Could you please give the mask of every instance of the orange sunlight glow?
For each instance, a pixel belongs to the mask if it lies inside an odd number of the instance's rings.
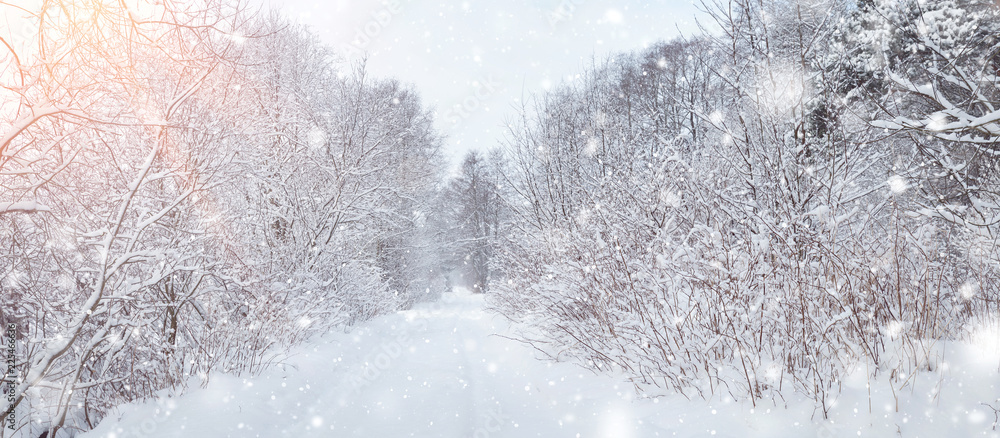
[[[90,170],[86,156],[112,160],[120,173],[133,173],[153,150],[161,173],[155,177],[175,181],[179,190],[187,190],[204,182],[193,159],[197,154],[196,148],[210,148],[214,145],[198,143],[206,140],[191,134],[185,114],[189,106],[198,105],[194,111],[224,113],[231,104],[226,93],[213,92],[212,83],[220,81],[219,59],[213,59],[212,37],[239,45],[247,38],[223,28],[225,20],[216,20],[210,30],[185,25],[211,15],[201,2],[187,2],[182,6],[147,0],[19,0],[15,3],[0,0],[0,93],[0,176],[8,172],[40,175],[46,162],[60,162],[66,156],[78,164],[63,163],[55,172],[75,181],[81,179],[100,188],[109,184],[104,173]],[[222,214],[211,196],[190,196],[205,226],[222,226],[212,219]],[[109,133],[123,150],[111,153],[108,146],[100,146]],[[61,137],[53,131],[52,118],[63,121],[58,128],[67,130]],[[2,182],[7,190],[23,183],[9,178]],[[200,93],[210,98],[190,99]],[[105,196],[115,196],[111,187]]]

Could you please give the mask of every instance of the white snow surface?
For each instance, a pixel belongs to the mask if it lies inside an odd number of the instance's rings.
[[[893,390],[885,379],[872,383],[869,397],[864,370],[846,382],[827,421],[808,399],[757,400],[757,406],[722,395],[706,400],[670,395],[654,398],[639,397],[621,375],[596,375],[574,364],[539,361],[535,349],[510,339],[511,326],[505,319],[486,310],[483,297],[459,289],[437,301],[373,320],[347,333],[330,333],[295,351],[286,363],[251,379],[217,373],[203,389],[196,385],[188,393],[120,407],[83,438],[179,437],[615,437],[620,438],[670,436],[768,437],[927,436],[999,436],[990,402],[1000,396],[1000,334],[992,324],[972,333],[967,344],[950,343],[946,356],[962,363],[951,365],[939,355],[936,368],[896,382]]]

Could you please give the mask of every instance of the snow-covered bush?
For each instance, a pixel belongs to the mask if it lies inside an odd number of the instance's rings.
[[[840,37],[858,11],[839,2],[731,2],[707,5],[726,34],[717,38],[659,45],[638,55],[619,56],[591,71],[583,82],[545,95],[511,135],[506,149],[516,192],[507,201],[525,232],[509,235],[501,255],[507,281],[494,286],[493,305],[506,315],[535,327],[523,335],[557,359],[572,358],[598,369],[613,367],[632,375],[638,387],[658,386],[701,397],[724,392],[737,397],[780,399],[787,390],[810,395],[825,416],[845,374],[867,362],[872,373],[904,374],[937,366],[927,355],[933,340],[956,336],[967,318],[995,306],[978,285],[996,285],[997,271],[981,269],[995,253],[989,239],[976,240],[991,227],[968,228],[925,202],[932,171],[920,166],[922,138],[886,137],[870,116],[886,104],[853,87],[878,87],[861,83]],[[979,200],[995,186],[980,172],[974,192]],[[958,193],[955,185],[933,188]]]

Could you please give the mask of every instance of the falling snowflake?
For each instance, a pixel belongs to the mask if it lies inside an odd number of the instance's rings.
[[[659,197],[660,201],[667,207],[678,207],[681,202],[681,196],[677,192],[665,189],[660,191]]]
[[[902,332],[904,328],[903,324],[899,321],[894,320],[889,322],[885,328],[887,334],[893,339],[898,337]]]
[[[619,24],[623,22],[624,16],[622,12],[616,9],[608,9],[604,15],[605,21],[614,24]]]
[[[973,282],[967,282],[959,287],[959,293],[963,300],[969,300],[973,298],[977,292],[979,288],[978,284]]]
[[[710,120],[713,124],[718,125],[722,123],[723,119],[723,115],[721,111],[716,110],[709,116]]]
[[[898,175],[894,175],[888,179],[887,183],[891,191],[895,194],[900,194],[904,192],[909,188],[908,183],[906,179]]]
[[[936,113],[930,116],[929,121],[926,126],[927,129],[931,131],[940,131],[944,130],[945,126],[948,122],[947,116],[940,113]]]
[[[307,137],[308,143],[310,147],[316,150],[321,150],[325,146],[326,140],[326,135],[324,131],[317,127],[313,127],[309,132]]]

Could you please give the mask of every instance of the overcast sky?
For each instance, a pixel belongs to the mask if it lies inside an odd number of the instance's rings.
[[[614,52],[639,50],[659,40],[698,33],[695,17],[699,10],[688,0],[657,1],[559,0],[517,0],[479,1],[445,0],[433,3],[404,0],[257,0],[284,12],[287,17],[310,26],[321,39],[352,58],[367,54],[369,71],[378,76],[391,76],[414,85],[426,103],[435,109],[438,129],[446,135],[445,149],[453,163],[468,149],[487,149],[496,145],[506,117],[510,116],[519,100],[573,78],[585,68],[593,57],[600,59]]]

